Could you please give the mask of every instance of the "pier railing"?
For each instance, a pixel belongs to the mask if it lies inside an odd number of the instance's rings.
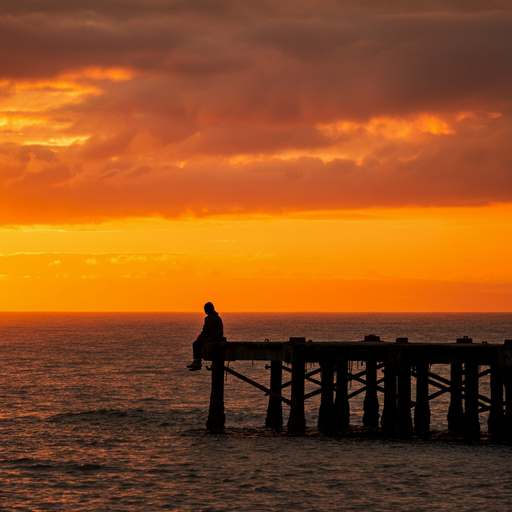
[[[222,429],[225,423],[224,400],[224,375],[227,373],[259,389],[269,397],[265,425],[271,428],[281,428],[283,424],[283,404],[289,407],[287,426],[289,432],[303,432],[306,428],[304,401],[320,394],[318,429],[325,431],[345,431],[350,425],[350,399],[364,392],[363,423],[366,427],[380,428],[383,435],[411,438],[414,434],[427,437],[430,432],[430,402],[444,394],[449,393],[448,428],[452,433],[472,439],[479,438],[481,429],[479,414],[489,412],[488,433],[498,439],[512,439],[512,340],[506,340],[504,344],[474,343],[467,337],[459,338],[456,343],[409,343],[407,338],[398,338],[395,343],[380,341],[379,336],[369,335],[364,341],[348,342],[306,342],[306,338],[292,338],[287,342],[210,342],[203,345],[203,358],[211,363],[211,394],[207,428]],[[270,381],[267,386],[227,366],[229,361],[269,361]],[[479,392],[479,380],[490,374],[490,397]],[[433,372],[432,365],[449,365],[449,379]],[[365,369],[353,371],[353,362],[364,362]],[[318,387],[312,391],[305,393],[306,380]],[[358,382],[364,386],[354,391],[349,389],[350,382]],[[320,367],[306,372],[306,363],[316,363]],[[290,399],[283,397],[283,388],[291,387]],[[415,398],[411,397],[412,379],[415,379]],[[379,413],[379,393],[383,398],[382,414]],[[283,372],[290,374],[290,380],[283,382]]]

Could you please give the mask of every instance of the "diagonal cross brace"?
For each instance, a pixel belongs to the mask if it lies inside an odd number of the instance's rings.
[[[279,394],[272,391],[266,387],[247,377],[224,365],[224,370],[228,373],[249,384],[263,391],[268,395],[278,398],[282,401],[288,405],[290,405],[291,401],[283,397]]]

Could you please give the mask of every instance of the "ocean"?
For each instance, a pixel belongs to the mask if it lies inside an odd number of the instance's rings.
[[[252,510],[257,511],[404,510],[512,510],[512,446],[490,442],[484,433],[480,442],[470,443],[433,435],[432,439],[406,441],[322,434],[316,430],[319,397],[306,401],[307,432],[299,436],[264,429],[267,400],[262,392],[228,375],[225,389],[226,431],[212,434],[204,428],[208,413],[210,372],[189,372],[185,367],[191,360],[191,343],[202,327],[202,313],[0,313],[1,372],[0,378],[0,510],[132,511],[147,510],[212,511]],[[227,341],[286,341],[292,336],[303,336],[314,341],[355,341],[373,333],[388,341],[407,336],[411,342],[454,342],[457,337],[470,336],[476,342],[500,343],[512,337],[512,314],[418,314],[222,313]],[[230,362],[231,367],[266,385],[270,377],[264,362]],[[432,428],[440,433],[446,430],[447,394],[432,402]],[[362,426],[362,395],[351,401],[351,425]],[[439,365],[432,370],[442,375],[447,369]],[[481,415],[482,432],[487,430],[486,417]]]

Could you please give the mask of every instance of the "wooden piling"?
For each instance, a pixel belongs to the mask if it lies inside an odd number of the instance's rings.
[[[208,419],[205,426],[209,429],[223,429],[225,424],[224,401],[224,361],[220,359],[212,360],[211,375],[211,393]]]
[[[379,412],[379,404],[377,394],[377,366],[376,361],[368,360],[366,363],[366,392],[363,407],[364,412],[363,417],[363,425],[369,427],[377,427],[378,425],[380,415]]]
[[[398,367],[397,375],[398,379],[398,391],[397,410],[395,424],[395,435],[401,438],[407,439],[412,438],[413,432],[413,428],[411,414],[411,366],[407,363],[400,363]]]
[[[505,439],[510,442],[512,441],[512,370],[510,354],[507,354],[501,362],[502,379],[505,393],[505,407],[504,430],[503,434]],[[512,340],[505,340],[505,345],[512,345]]]
[[[503,436],[504,421],[503,400],[503,383],[501,370],[498,364],[492,364],[490,368],[491,369],[490,380],[491,403],[488,421],[488,428],[489,432],[494,438],[499,439]]]
[[[512,367],[507,367],[503,369],[503,381],[505,392],[505,417],[504,432],[504,436],[507,441],[512,441]]]
[[[450,403],[447,418],[449,431],[455,434],[459,434],[462,429],[464,412],[463,414],[462,395],[462,363],[452,363],[450,371]]]
[[[464,413],[462,401],[462,387],[463,367],[462,363],[457,362],[451,364],[450,377],[450,403],[447,418],[449,431],[457,435],[461,433],[464,425]],[[457,339],[457,343],[472,343],[472,339],[465,337]]]
[[[305,365],[304,361],[297,360],[292,362],[291,381],[291,395],[290,412],[287,427],[288,432],[293,433],[300,433],[304,431],[306,427],[304,404],[304,395]]]
[[[478,392],[479,388],[478,375],[478,365],[474,363],[465,363],[465,405],[463,431],[464,437],[468,439],[478,439],[480,435],[480,426],[478,414]]]
[[[396,376],[397,372],[396,365],[390,363],[386,363],[384,369],[384,404],[381,425],[383,432],[387,435],[393,435],[397,408],[396,399],[397,395],[396,382]]]
[[[278,429],[282,427],[283,423],[282,400],[280,399],[282,391],[282,361],[272,360],[270,366],[270,391],[267,412],[266,421],[265,423],[268,428],[273,428]]]
[[[334,407],[335,407],[335,428],[339,430],[344,430],[349,427],[350,419],[350,409],[348,395],[348,361],[341,361],[337,363],[336,370],[336,395]]]
[[[430,418],[431,414],[429,404],[429,398],[428,377],[429,367],[428,363],[420,363],[416,365],[416,404],[414,412],[414,426],[416,434],[425,437],[429,436],[430,430]]]
[[[335,429],[334,389],[334,365],[329,362],[323,362],[321,365],[321,399],[318,422],[318,429],[325,431],[331,431]]]

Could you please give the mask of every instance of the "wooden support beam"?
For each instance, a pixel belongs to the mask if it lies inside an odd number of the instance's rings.
[[[310,372],[305,373],[304,378],[306,380],[315,384],[319,386],[321,386],[321,381],[316,380],[311,378],[312,375],[315,375],[321,372],[321,367]],[[282,385],[282,388],[285,388],[291,386],[291,380]],[[284,370],[288,372],[291,373],[291,369],[287,367],[283,367],[283,371]]]
[[[503,399],[503,383],[501,370],[498,364],[493,364],[490,369],[491,375],[490,381],[491,395],[491,403],[488,421],[488,428],[489,432],[493,437],[498,439],[502,437],[503,433],[504,422]]]
[[[270,368],[270,389],[266,420],[265,424],[269,428],[280,429],[283,425],[282,398],[281,394],[282,386],[282,361],[271,361]]]
[[[306,400],[313,397],[318,395],[321,394],[322,391],[321,388],[319,388],[311,392],[304,395],[304,400]]]
[[[366,369],[361,371],[356,374],[348,373],[348,382],[355,380],[362,383],[366,384],[366,380],[363,380],[362,377],[366,375]],[[382,369],[385,365],[382,363],[376,365],[376,370]],[[380,382],[384,380],[383,379],[378,381]]]
[[[340,361],[336,367],[336,395],[334,407],[335,407],[335,427],[339,430],[344,430],[349,427],[350,412],[350,408],[348,396],[348,361]]]
[[[379,404],[377,396],[377,375],[376,362],[370,360],[366,362],[366,393],[363,406],[364,411],[363,418],[363,425],[370,427],[377,427],[379,420]]]
[[[414,414],[414,425],[416,433],[421,436],[428,436],[430,432],[430,416],[431,416],[429,404],[429,390],[428,385],[429,381],[428,376],[428,363],[421,363],[416,366],[416,404]]]
[[[367,380],[363,379],[359,377],[353,376],[352,380],[349,377],[349,383],[353,380],[362,384],[363,384],[363,387],[355,392],[354,396],[364,391],[366,391]],[[378,386],[378,384],[384,382],[384,379],[380,379],[375,382],[377,391],[384,393],[384,388]],[[365,373],[367,372],[362,372]]]
[[[231,368],[225,366],[224,369],[226,372],[247,383],[263,391],[266,395],[273,396],[280,399],[280,400],[290,406],[290,400],[286,399],[279,393],[275,393],[270,389],[243,375],[236,371]]]
[[[287,425],[288,432],[293,433],[299,433],[304,432],[306,425],[304,409],[304,396],[305,364],[303,361],[297,360],[292,363],[291,405],[290,413]]]
[[[334,365],[328,361],[321,364],[321,399],[318,422],[318,428],[323,431],[331,431],[335,429],[334,390]]]
[[[207,429],[214,430],[223,429],[225,425],[224,400],[224,361],[220,359],[212,360],[211,373],[211,392],[208,419],[206,423]]]

